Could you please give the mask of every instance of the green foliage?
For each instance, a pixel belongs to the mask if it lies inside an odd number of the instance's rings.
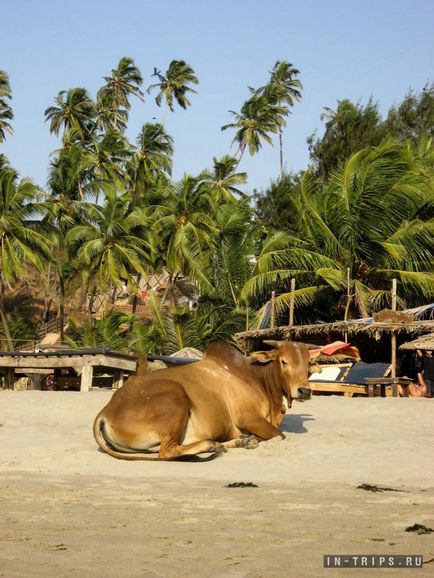
[[[171,181],[174,142],[161,123],[145,122],[133,145],[125,136],[133,97],[143,100],[142,75],[131,58],[122,57],[93,99],[84,87],[59,92],[55,104],[44,112],[52,133],[61,137],[61,148],[52,155],[46,196],[41,204],[41,191],[27,180],[21,180],[0,154],[0,316],[2,331],[11,346],[13,335],[30,335],[33,329],[7,306],[11,291],[31,266],[42,273],[45,264],[48,274],[43,286],[49,284],[51,264],[58,288],[60,321],[65,318],[64,305],[81,277],[88,304],[89,322],[80,328],[70,322],[70,344],[168,354],[187,346],[203,349],[211,340],[225,340],[256,322],[256,315],[275,290],[279,321],[287,323],[290,278],[296,277],[296,318],[298,322],[362,315],[388,305],[391,278],[398,277],[401,302],[413,306],[433,298],[434,288],[433,254],[434,210],[434,151],[431,138],[434,131],[434,84],[427,85],[419,95],[411,91],[400,104],[393,107],[383,122],[372,98],[366,105],[339,100],[336,111],[325,108],[325,135],[309,137],[311,167],[299,174],[284,173],[282,134],[294,106],[301,98],[303,89],[297,69],[288,61],[277,60],[265,85],[253,90],[239,112],[230,111],[234,120],[221,129],[234,129],[235,156],[213,157],[212,168]],[[115,299],[114,289],[126,283],[135,292],[139,279],[164,270],[169,278],[161,302],[152,297],[153,324],[146,326],[133,316],[110,312],[97,321],[91,317],[96,293],[107,292]],[[257,155],[264,143],[273,144],[276,136],[279,141],[281,175],[263,192],[255,194],[255,213],[243,189],[248,176],[237,168],[245,151]],[[157,90],[156,103],[174,112],[176,104],[186,109],[198,80],[192,68],[183,60],[173,60],[164,74],[154,68],[155,83],[147,91]],[[11,129],[10,89],[8,76],[0,71],[0,142]],[[200,296],[198,308],[191,311],[177,306],[175,289],[181,278],[187,278]],[[32,221],[39,212],[43,220]],[[348,273],[350,297],[347,301]]]
[[[106,196],[103,206],[88,204],[84,205],[85,211],[85,218],[78,224],[69,229],[65,237],[65,242],[69,246],[72,256],[79,262],[83,264],[88,283],[102,291],[108,290],[112,285],[121,286],[125,280],[135,287],[134,275],[138,273],[146,275],[145,267],[152,261],[152,242],[145,215],[140,209],[134,207],[130,196],[126,194],[119,197],[113,194]]]
[[[127,339],[131,326],[135,323],[135,318],[118,312],[111,312],[96,320],[91,323],[86,323],[80,327],[70,319],[68,325],[69,325],[68,334],[65,339],[70,346],[76,349],[81,347],[104,348],[121,351],[125,351],[127,347]]]
[[[0,70],[0,143],[5,141],[6,136],[6,132],[12,135],[13,130],[11,125],[9,121],[13,119],[13,112],[9,102],[11,98],[11,91],[9,82],[9,78],[6,72]]]
[[[409,140],[415,142],[419,140],[424,136],[430,137],[434,137],[434,83],[426,85],[419,94],[411,90],[400,104],[392,107],[389,111],[386,119],[384,123],[386,134],[394,138],[401,140]]]
[[[434,136],[434,83],[426,85],[419,94],[413,91],[409,92],[401,103],[392,107],[389,111],[386,119],[382,120],[378,106],[371,98],[364,107],[360,102],[355,104],[347,99],[339,101],[336,111],[326,106],[320,120],[325,120],[325,131],[321,139],[314,133],[307,140],[309,147],[311,162],[316,174],[325,183],[333,171],[344,163],[350,155],[368,146],[376,146],[388,139],[404,141],[418,142],[421,138]]]
[[[191,311],[186,308],[171,306],[164,306],[152,296],[151,303],[154,321],[149,327],[136,322],[128,335],[128,347],[131,351],[170,355],[186,347],[191,347],[203,350],[211,341],[231,341],[233,334],[245,328],[245,317],[241,311],[226,307],[213,305],[208,301],[202,304],[195,310]]]
[[[352,155],[342,167],[334,172],[324,188],[308,172],[303,176],[300,192],[300,201],[291,202],[291,206],[298,219],[298,226],[292,236],[283,233],[275,234],[265,242],[251,278],[245,285],[242,295],[267,294],[272,288],[281,291],[278,303],[287,304],[289,297],[287,290],[289,278],[294,276],[300,289],[296,295],[296,302],[313,300],[317,294],[328,293],[332,302],[339,304],[334,314],[340,317],[345,307],[344,297],[347,286],[347,268],[350,272],[352,313],[366,316],[370,311],[389,305],[391,278],[396,277],[400,282],[401,297],[411,304],[423,303],[432,298],[434,290],[434,277],[432,256],[434,251],[433,220],[433,171],[428,176],[426,161],[417,156],[406,146],[386,144],[372,149],[365,149]]]
[[[172,60],[165,74],[155,68],[152,76],[156,77],[160,81],[148,87],[147,92],[150,93],[154,88],[159,90],[155,100],[158,106],[161,106],[163,99],[170,110],[174,113],[174,107],[175,101],[181,108],[186,109],[191,104],[187,95],[191,93],[196,95],[196,91],[190,86],[199,84],[199,81],[192,68],[184,60]]]
[[[111,71],[112,75],[104,77],[106,84],[98,91],[97,98],[97,124],[102,128],[106,130],[112,129],[116,131],[124,132],[126,128],[128,120],[128,112],[131,107],[129,98],[132,95],[143,101],[143,92],[139,89],[143,82],[140,70],[135,66],[133,58],[124,57],[120,59],[117,67]]]
[[[266,190],[254,194],[255,206],[255,219],[268,230],[275,230],[294,231],[298,224],[298,212],[294,212],[293,207],[299,202],[300,196],[300,182],[303,175],[288,173],[272,182]]]
[[[50,242],[41,230],[40,223],[29,221],[38,212],[39,208],[36,202],[40,193],[39,189],[30,181],[25,179],[20,180],[17,172],[6,164],[0,167],[0,317],[6,339],[10,348],[12,348],[11,336],[5,306],[5,298],[7,289],[26,276],[28,266],[31,265],[42,272],[44,259],[50,259]]]
[[[84,88],[74,88],[67,91],[60,91],[55,99],[56,105],[45,109],[45,120],[50,122],[50,132],[59,135],[63,129],[63,142],[85,141],[89,139],[93,128],[94,119],[96,112],[95,106],[86,89]]]
[[[271,145],[274,143],[270,135],[278,133],[278,127],[285,123],[284,118],[287,109],[268,99],[266,95],[262,95],[254,93],[243,105],[240,112],[229,111],[235,118],[234,122],[224,125],[221,130],[225,130],[229,128],[237,129],[232,142],[238,145],[239,160],[242,156],[247,148],[251,156],[257,154],[262,147],[262,140]]]
[[[173,144],[173,140],[171,136],[166,133],[162,124],[156,123],[146,123],[142,128],[136,140],[137,146],[127,167],[128,176],[133,197],[142,203],[149,203],[149,194],[151,189],[157,185],[159,178],[163,175],[167,177],[171,175],[172,166]]]
[[[382,125],[378,105],[370,99],[364,107],[360,102],[355,104],[347,99],[339,101],[336,111],[326,106],[320,120],[326,120],[324,135],[319,139],[315,133],[307,139],[312,164],[317,175],[321,178],[322,182],[326,182],[332,171],[342,165],[350,155],[368,146],[378,146],[386,136],[386,131]]]

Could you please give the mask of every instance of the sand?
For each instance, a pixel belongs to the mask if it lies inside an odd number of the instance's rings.
[[[0,475],[3,489],[0,500],[0,577],[80,578],[191,577],[263,578],[342,576],[432,576],[434,572],[434,534],[420,535],[404,531],[415,522],[434,529],[434,399],[316,397],[307,403],[295,403],[282,424],[288,438],[266,442],[254,450],[233,449],[214,461],[204,463],[132,462],[118,461],[99,451],[93,439],[91,428],[94,417],[110,397],[112,392],[98,390],[87,392],[0,391]],[[415,554],[424,556],[423,569],[341,570],[323,569],[323,556],[327,554]],[[356,488],[362,483],[387,487],[396,491],[372,492]],[[254,483],[258,487],[228,488],[234,482]]]

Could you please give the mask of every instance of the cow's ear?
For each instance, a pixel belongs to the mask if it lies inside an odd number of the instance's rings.
[[[272,351],[257,351],[250,354],[251,363],[254,364],[266,364],[271,362],[276,359],[276,356],[275,351],[271,350]]]

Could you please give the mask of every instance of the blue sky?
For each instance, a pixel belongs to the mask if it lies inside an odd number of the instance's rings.
[[[50,153],[59,146],[57,139],[50,134],[43,113],[60,90],[84,85],[93,96],[122,56],[131,56],[143,74],[145,88],[150,84],[154,65],[164,71],[172,59],[184,59],[192,66],[200,80],[199,92],[191,98],[192,106],[186,111],[178,109],[166,119],[166,130],[175,138],[174,177],[179,178],[184,172],[194,174],[212,165],[212,157],[236,151],[230,148],[233,132],[219,129],[232,120],[228,110],[238,110],[249,95],[247,85],[256,87],[265,83],[275,60],[287,60],[300,70],[300,79],[304,86],[302,102],[294,107],[284,137],[285,168],[296,171],[305,168],[308,162],[307,137],[316,129],[322,131],[321,114],[324,106],[334,108],[338,99],[348,98],[365,103],[372,94],[383,112],[402,99],[410,87],[418,91],[434,78],[434,2],[430,0],[298,0],[123,0],[74,0],[16,0],[1,3],[2,22],[0,40],[0,68],[9,74],[13,93],[14,133],[0,148],[20,174],[31,178],[40,185],[45,185]],[[277,142],[273,150],[268,144],[253,159],[246,155],[239,167],[249,174],[248,190],[265,188],[279,173]],[[133,143],[143,123],[162,118],[151,94],[144,103],[133,103],[127,135]]]

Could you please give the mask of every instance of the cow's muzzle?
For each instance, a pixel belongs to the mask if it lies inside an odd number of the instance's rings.
[[[307,400],[311,398],[312,392],[311,388],[305,387],[299,387],[297,391],[298,391],[298,400]]]

